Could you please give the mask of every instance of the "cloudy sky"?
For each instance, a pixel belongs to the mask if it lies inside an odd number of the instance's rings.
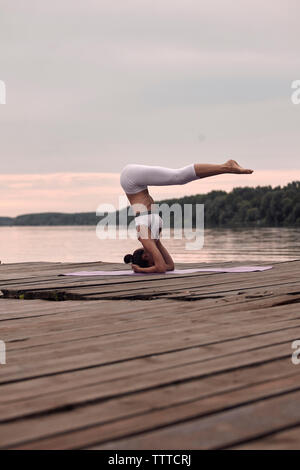
[[[179,167],[194,162],[221,162],[230,157],[256,170],[254,174],[237,180],[227,175],[181,187],[153,189],[156,198],[243,185],[280,184],[300,178],[299,154],[300,130],[300,106],[291,103],[291,83],[300,77],[300,0],[150,0],[53,0],[49,2],[38,0],[0,0],[0,79],[7,84],[7,105],[0,105],[1,170],[0,175],[0,215],[14,215],[26,212],[49,211],[94,211],[100,202],[116,202],[121,191],[117,176],[126,163],[136,163]]]

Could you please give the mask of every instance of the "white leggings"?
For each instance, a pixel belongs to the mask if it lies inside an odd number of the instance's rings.
[[[157,166],[151,166],[132,164],[130,164],[125,166],[121,173],[120,182],[123,189],[127,194],[135,194],[144,190],[149,186],[181,185],[200,178],[195,173],[194,163],[185,167],[178,169],[173,169]]]

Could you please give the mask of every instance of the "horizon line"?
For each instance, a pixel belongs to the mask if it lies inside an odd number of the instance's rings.
[[[300,179],[298,180],[293,180],[287,183],[280,185],[271,185],[271,184],[251,186],[236,186],[228,190],[224,189],[213,189],[208,192],[204,193],[198,193],[183,195],[179,197],[171,197],[167,199],[162,199],[158,201],[155,204],[162,202],[166,202],[170,200],[178,200],[182,199],[186,197],[193,197],[201,195],[207,195],[213,192],[217,192],[221,191],[227,193],[232,192],[237,189],[248,189],[246,188],[254,189],[267,187],[271,187],[273,190],[277,187],[283,189],[289,185],[289,184],[300,183]],[[37,212],[30,212],[19,214],[15,216],[5,216],[0,215],[0,220],[5,218],[10,219],[15,219],[19,217],[34,215],[56,214],[63,215],[71,215],[96,213],[96,211],[88,211],[68,212],[52,210],[53,211]],[[128,206],[124,207],[123,209],[127,208],[131,205],[128,202]],[[116,209],[116,211],[120,211],[120,209]]]

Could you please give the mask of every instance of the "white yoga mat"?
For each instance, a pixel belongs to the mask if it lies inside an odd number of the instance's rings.
[[[176,274],[183,274],[201,272],[209,272],[232,273],[242,273],[262,271],[272,269],[272,266],[237,266],[239,267],[209,268],[202,268],[182,269],[178,269],[164,273],[165,275]],[[130,270],[121,270],[119,271],[83,271],[61,274],[67,276],[109,276],[132,275],[138,276],[145,275],[156,275],[160,273],[136,273]]]

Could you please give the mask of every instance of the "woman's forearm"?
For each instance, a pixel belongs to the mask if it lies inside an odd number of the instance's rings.
[[[167,270],[174,270],[174,263],[172,258],[167,250],[162,244],[159,239],[157,242],[157,246],[161,254],[162,255],[167,267]]]
[[[165,273],[167,270],[167,266],[161,266],[154,265],[150,267],[145,267],[145,268],[133,266],[133,270],[136,272],[149,273]]]

